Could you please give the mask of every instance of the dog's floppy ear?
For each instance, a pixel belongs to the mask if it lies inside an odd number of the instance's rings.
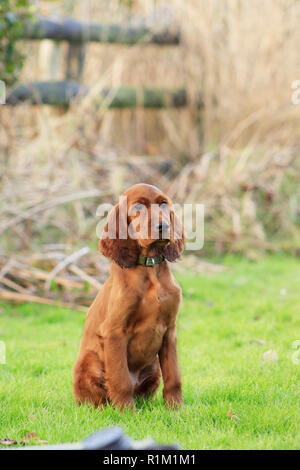
[[[177,260],[182,252],[183,252],[185,240],[184,232],[178,217],[171,210],[171,243],[164,248],[163,253],[165,257],[169,262],[173,262]]]
[[[123,200],[113,208],[110,212],[99,243],[99,250],[104,256],[110,258],[123,268],[129,268],[136,265],[139,254],[138,244],[136,240],[129,238],[128,232],[127,211],[127,203]]]

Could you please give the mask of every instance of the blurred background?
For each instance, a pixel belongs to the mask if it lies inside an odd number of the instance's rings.
[[[28,300],[54,303],[58,300],[84,308],[107,275],[107,261],[97,255],[96,210],[101,202],[115,203],[122,191],[138,181],[157,185],[178,203],[205,203],[205,244],[201,251],[187,254],[186,265],[194,269],[219,269],[202,260],[214,260],[221,255],[233,253],[256,260],[266,253],[282,252],[300,256],[300,139],[299,130],[300,106],[292,103],[293,82],[300,78],[300,2],[296,0],[191,0],[184,2],[177,0],[76,0],[49,1],[7,0],[0,3],[0,77],[6,84],[6,104],[0,106],[0,284],[0,298],[17,301]]]

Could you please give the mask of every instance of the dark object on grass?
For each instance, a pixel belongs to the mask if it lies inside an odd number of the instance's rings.
[[[139,441],[132,441],[129,436],[125,435],[120,427],[112,427],[97,432],[87,437],[80,443],[73,443],[56,445],[36,446],[18,447],[17,450],[180,450],[179,446],[175,444],[165,445],[161,445],[150,439]]]

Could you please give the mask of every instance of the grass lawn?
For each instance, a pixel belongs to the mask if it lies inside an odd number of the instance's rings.
[[[137,414],[126,412],[120,414],[109,406],[102,412],[86,406],[76,407],[72,395],[72,367],[76,357],[85,316],[82,312],[33,304],[14,306],[0,303],[0,339],[6,343],[6,364],[0,366],[0,438],[22,439],[26,433],[35,431],[41,439],[53,443],[77,441],[103,427],[119,425],[134,439],[152,437],[161,442],[179,442],[185,449],[294,449],[300,447],[299,424],[299,393],[300,359],[292,362],[293,342],[300,339],[300,275],[299,260],[282,257],[271,257],[257,263],[235,258],[223,259],[228,271],[207,276],[186,274],[177,277],[183,289],[183,299],[178,322],[179,357],[182,374],[185,409],[179,412],[167,411],[163,405],[161,391],[153,401],[137,402]],[[273,348],[279,357],[277,362],[262,362],[262,354]]]

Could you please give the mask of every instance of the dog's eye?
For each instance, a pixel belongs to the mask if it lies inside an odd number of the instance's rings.
[[[166,203],[168,202],[164,201],[160,204],[160,208],[164,209],[165,208],[166,208],[168,204]]]
[[[138,203],[134,205],[134,208],[135,210],[140,212],[144,209],[144,205],[140,203]]]

